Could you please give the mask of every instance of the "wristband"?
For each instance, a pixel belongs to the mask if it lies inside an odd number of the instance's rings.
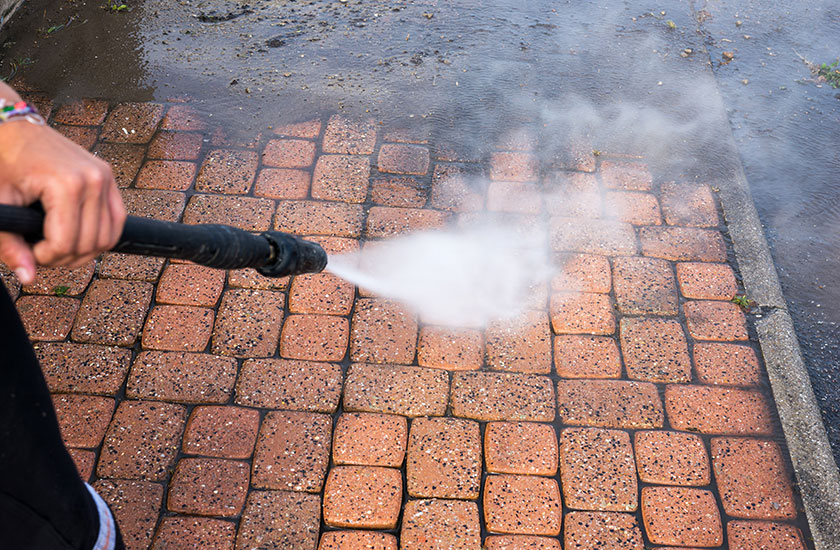
[[[0,98],[0,124],[16,120],[25,120],[31,123],[41,125],[45,124],[44,118],[40,115],[34,107],[23,101],[19,101],[9,105],[5,99]]]

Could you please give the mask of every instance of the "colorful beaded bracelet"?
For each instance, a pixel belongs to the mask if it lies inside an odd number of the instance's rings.
[[[12,104],[7,104],[6,100],[0,98],[0,123],[6,122],[18,119],[22,119],[35,124],[44,124],[44,120],[34,107],[23,101],[19,101]]]

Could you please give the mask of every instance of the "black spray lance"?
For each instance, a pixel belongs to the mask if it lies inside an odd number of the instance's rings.
[[[282,232],[269,231],[256,235],[234,227],[215,224],[189,225],[138,217],[128,216],[120,240],[112,250],[123,253],[181,259],[214,268],[227,269],[254,268],[263,276],[276,277],[323,271],[327,263],[327,255],[320,245]],[[0,231],[21,234],[28,242],[35,243],[43,238],[44,212],[36,207],[21,207],[0,205]]]

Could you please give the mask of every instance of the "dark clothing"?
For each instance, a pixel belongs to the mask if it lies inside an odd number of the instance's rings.
[[[0,288],[0,550],[89,550],[93,548],[99,531],[99,517],[96,506],[63,443],[49,391],[29,340],[12,301],[4,288]],[[124,548],[118,533],[117,548]]]

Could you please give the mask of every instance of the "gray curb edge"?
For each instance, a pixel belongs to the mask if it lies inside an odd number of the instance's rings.
[[[733,136],[727,132],[734,165],[730,167],[728,176],[711,183],[719,188],[719,196],[747,295],[758,303],[762,312],[754,318],[761,349],[816,550],[836,550],[840,544],[840,472],[834,460],[819,410],[769,249],[748,185]],[[721,96],[718,92],[723,123],[729,127]]]

